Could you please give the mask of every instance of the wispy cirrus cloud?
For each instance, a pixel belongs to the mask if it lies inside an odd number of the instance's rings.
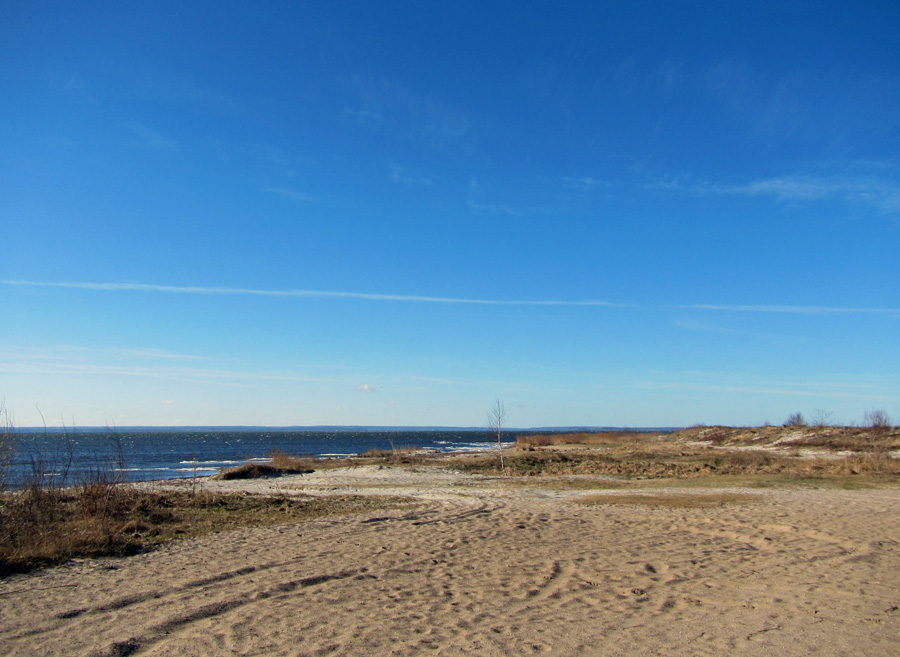
[[[55,288],[113,292],[139,292],[177,294],[280,297],[287,298],[320,298],[353,299],[371,301],[443,304],[462,304],[492,306],[565,306],[691,310],[723,312],[770,313],[811,315],[852,314],[900,315],[900,308],[882,308],[842,306],[751,304],[674,304],[654,306],[598,300],[572,300],[554,299],[532,300],[507,300],[479,298],[446,297],[338,291],[294,289],[272,290],[215,286],[180,286],[139,283],[50,282],[42,281],[10,280],[0,280],[0,284],[10,286]]]
[[[443,297],[353,292],[293,289],[283,290],[267,290],[247,288],[158,285],[139,283],[46,282],[13,280],[1,280],[3,285],[77,289],[114,292],[128,291],[207,295],[236,295],[305,298],[329,298],[446,304],[464,304],[506,306],[600,306],[623,307],[628,305],[597,300],[506,300]]]
[[[169,361],[182,360],[212,360],[208,357],[192,354],[175,353],[155,348],[90,347],[66,345],[36,349],[32,348],[14,347],[0,348],[0,360],[18,360],[27,359],[35,361],[46,360],[75,361],[83,361],[99,358],[124,358],[154,361],[159,360]]]
[[[471,128],[465,114],[439,99],[412,89],[387,78],[371,78],[354,77],[343,80],[356,97],[352,105],[344,106],[343,115],[390,126],[410,138],[426,141],[434,146],[441,146],[464,139]]]
[[[768,197],[784,203],[800,203],[816,201],[838,201],[870,206],[883,213],[900,213],[900,171],[892,161],[859,160],[855,161],[827,161],[813,162],[804,170],[770,176],[728,181],[712,180],[688,173],[674,173],[649,169],[638,163],[631,170],[642,179],[642,186],[648,190],[690,194],[701,197],[724,196]],[[594,179],[586,178],[587,184]]]
[[[691,304],[670,306],[669,307],[678,309],[738,312],[767,313],[796,314],[818,315],[833,314],[900,314],[900,308],[876,308],[854,307],[824,306],[774,305],[738,305],[716,304]]]
[[[172,366],[117,364],[87,359],[68,359],[55,357],[51,354],[24,354],[11,356],[7,355],[0,364],[0,373],[60,376],[72,375],[79,376],[118,376],[176,380],[228,385],[238,385],[251,382],[275,381],[282,382],[322,382],[334,380],[328,377],[312,377],[290,372],[272,372]]]
[[[703,183],[695,186],[694,191],[703,194],[738,195],[753,196],[770,196],[786,202],[817,200],[835,198],[865,203],[874,206],[884,212],[900,212],[900,185],[893,181],[866,177],[840,176],[789,175],[778,177],[757,179],[745,183],[732,185]]]

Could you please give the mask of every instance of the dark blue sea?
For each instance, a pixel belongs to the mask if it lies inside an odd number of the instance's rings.
[[[279,451],[296,456],[312,456],[320,458],[346,457],[364,453],[371,449],[415,447],[438,453],[482,450],[496,447],[496,435],[492,439],[486,430],[359,430],[301,431],[273,430],[197,430],[81,431],[30,433],[15,433],[15,449],[11,467],[6,477],[8,486],[14,488],[39,478],[44,484],[74,485],[101,475],[127,481],[166,479],[213,475],[222,469],[248,461],[265,462],[269,453]],[[504,435],[504,440],[512,441],[520,433]]]

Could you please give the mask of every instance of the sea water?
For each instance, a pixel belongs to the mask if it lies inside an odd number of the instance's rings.
[[[64,433],[15,433],[15,452],[6,480],[9,487],[21,486],[23,482],[39,480],[44,484],[71,485],[101,477],[132,481],[208,476],[228,467],[249,461],[266,462],[270,453],[279,451],[294,456],[311,456],[319,458],[337,458],[362,454],[372,449],[386,450],[413,447],[436,453],[485,450],[497,447],[496,438],[485,431],[470,430],[378,431],[366,430],[296,431],[266,430],[108,431],[72,431]],[[515,436],[509,434],[504,440],[512,440]]]

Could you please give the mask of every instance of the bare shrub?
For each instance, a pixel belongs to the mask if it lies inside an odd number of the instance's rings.
[[[864,412],[864,425],[876,430],[886,430],[891,428],[892,424],[889,415],[883,410],[873,410]]]
[[[796,412],[789,415],[785,421],[783,426],[792,427],[803,427],[807,426],[806,421],[801,412]]]
[[[813,426],[820,429],[831,425],[833,413],[832,412],[828,412],[822,409],[816,409],[813,422]]]

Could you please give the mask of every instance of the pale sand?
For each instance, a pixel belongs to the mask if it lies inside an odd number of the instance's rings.
[[[444,471],[413,472],[369,467],[254,482],[203,482],[205,488],[277,489],[282,492],[414,494],[420,505],[292,525],[240,530],[174,543],[158,551],[129,558],[88,560],[0,582],[0,654],[9,655],[518,655],[897,655],[900,647],[900,489],[856,490],[772,489],[745,491],[756,499],[712,508],[656,508],[638,505],[581,505],[575,500],[586,492],[471,477]]]

